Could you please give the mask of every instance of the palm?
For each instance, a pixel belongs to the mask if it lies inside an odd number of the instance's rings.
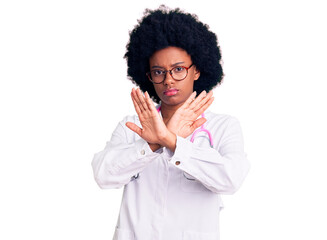
[[[211,104],[213,102],[212,91],[207,94],[203,91],[194,101],[193,98],[195,97],[195,93],[191,94],[191,95],[183,105],[178,109],[167,123],[167,127],[169,130],[177,135],[185,138],[194,132],[194,130],[203,124],[206,120],[202,118],[197,119]]]
[[[163,139],[166,135],[168,130],[160,117],[149,96],[148,93],[145,93],[145,98],[139,89],[135,90],[133,89],[131,94],[134,106],[139,118],[142,128],[138,127],[135,123],[127,122],[126,126],[136,133],[142,138],[149,143],[160,143],[161,139]]]
[[[198,116],[193,112],[189,111],[184,111],[184,109],[178,109],[172,117],[167,124],[167,128],[171,130],[177,135],[185,138],[186,137],[190,135],[194,130],[193,129],[193,124],[195,120],[196,120]]]
[[[151,112],[148,114],[139,116],[140,122],[142,126],[140,137],[141,137],[150,143],[157,143],[160,138],[160,137],[164,135],[167,128],[160,118],[159,114],[158,114],[155,109],[155,112]]]

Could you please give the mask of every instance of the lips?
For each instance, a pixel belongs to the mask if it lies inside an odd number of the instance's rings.
[[[179,90],[174,88],[170,88],[172,89],[168,89],[163,92],[164,95],[169,96],[173,96],[177,94]]]

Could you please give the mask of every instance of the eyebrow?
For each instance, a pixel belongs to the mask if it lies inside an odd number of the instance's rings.
[[[171,67],[173,67],[177,66],[181,64],[185,64],[185,62],[178,62],[171,65]],[[165,68],[160,66],[155,65],[155,66],[150,67],[153,69],[154,68]]]

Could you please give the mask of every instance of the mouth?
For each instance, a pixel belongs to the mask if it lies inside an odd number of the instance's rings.
[[[177,94],[179,90],[174,88],[170,88],[172,89],[168,89],[163,92],[164,95],[169,96],[173,96]]]

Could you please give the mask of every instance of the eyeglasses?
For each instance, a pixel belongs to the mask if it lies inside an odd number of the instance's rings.
[[[173,67],[172,69],[168,70],[163,70],[159,69],[151,70],[151,71],[146,73],[150,81],[156,84],[160,84],[161,83],[165,80],[167,71],[173,79],[177,81],[179,81],[183,80],[187,77],[188,73],[188,70],[193,66],[193,62],[189,67],[179,66]]]

